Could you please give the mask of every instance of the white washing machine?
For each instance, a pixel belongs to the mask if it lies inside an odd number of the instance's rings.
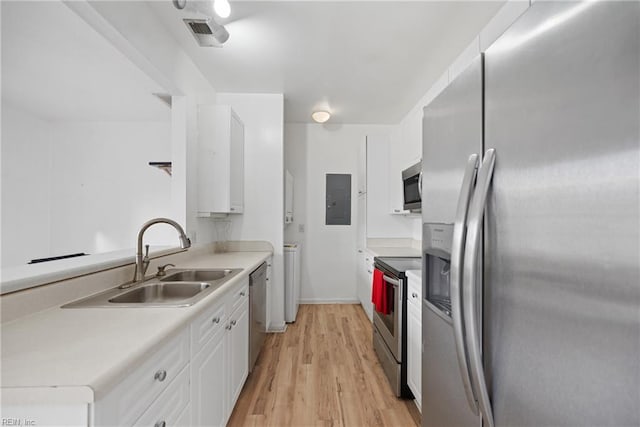
[[[285,292],[285,321],[288,323],[295,322],[299,305],[300,287],[300,278],[301,272],[300,263],[301,253],[300,244],[296,243],[284,243],[284,258]]]

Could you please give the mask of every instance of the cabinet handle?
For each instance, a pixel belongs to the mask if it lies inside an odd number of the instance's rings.
[[[363,251],[362,250],[358,250],[358,253],[363,253]]]
[[[220,317],[216,317],[212,319],[212,323],[214,324],[218,324],[220,321]]]
[[[167,374],[166,370],[160,370],[156,372],[154,376],[154,379],[160,381],[158,382],[163,382],[166,378]]]
[[[231,207],[230,209],[231,211],[235,211],[235,208]]]
[[[371,270],[367,270],[369,274],[372,274],[372,271]]]
[[[412,297],[414,298],[418,298],[418,294],[414,292],[413,294],[412,292]]]
[[[159,421],[154,424],[154,427],[166,427],[166,423],[163,419],[163,421]]]
[[[237,323],[237,321],[236,320],[232,320],[230,323],[230,324],[232,327],[236,325]]]
[[[240,296],[244,297],[246,294],[246,292],[245,291],[241,291],[240,294]]]

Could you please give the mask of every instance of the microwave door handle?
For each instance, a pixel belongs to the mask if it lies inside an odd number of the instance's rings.
[[[422,170],[419,174],[418,183],[418,191],[420,198],[421,200],[422,198],[422,186],[423,178],[423,174]]]
[[[472,192],[475,184],[479,158],[478,154],[472,154],[468,159],[465,170],[458,200],[452,238],[450,269],[450,291],[451,311],[457,360],[468,404],[475,415],[479,414],[476,398],[472,387],[466,345],[464,338],[464,325],[462,317],[462,291],[463,261],[467,215]]]
[[[479,251],[482,238],[483,220],[487,197],[491,183],[495,162],[495,149],[489,149],[485,154],[478,176],[476,187],[469,210],[467,237],[464,256],[463,294],[463,304],[467,346],[469,353],[469,363],[476,390],[479,405],[486,427],[494,427],[494,420],[483,368],[480,334],[480,328],[478,320],[478,306],[482,296],[478,284],[478,271]]]

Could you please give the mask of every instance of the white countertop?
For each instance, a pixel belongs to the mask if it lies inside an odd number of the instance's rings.
[[[422,252],[418,249],[411,247],[367,247],[366,250],[375,256],[402,257],[420,257]]]
[[[63,309],[56,307],[2,324],[1,368],[2,388],[2,399],[4,403],[77,403],[92,402],[102,397],[132,370],[145,360],[149,353],[186,327],[193,318],[217,300],[270,256],[272,252],[234,252],[232,253],[198,255],[176,267],[181,268],[244,268],[243,272],[191,307],[165,308],[101,308]]]

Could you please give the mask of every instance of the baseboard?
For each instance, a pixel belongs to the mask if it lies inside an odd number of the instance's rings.
[[[281,322],[283,323],[275,325],[271,324],[269,325],[268,330],[267,332],[272,333],[282,333],[286,331],[287,327],[286,323],[285,322]]]
[[[299,302],[301,304],[358,304],[361,302],[357,299],[350,299],[300,299]]]

